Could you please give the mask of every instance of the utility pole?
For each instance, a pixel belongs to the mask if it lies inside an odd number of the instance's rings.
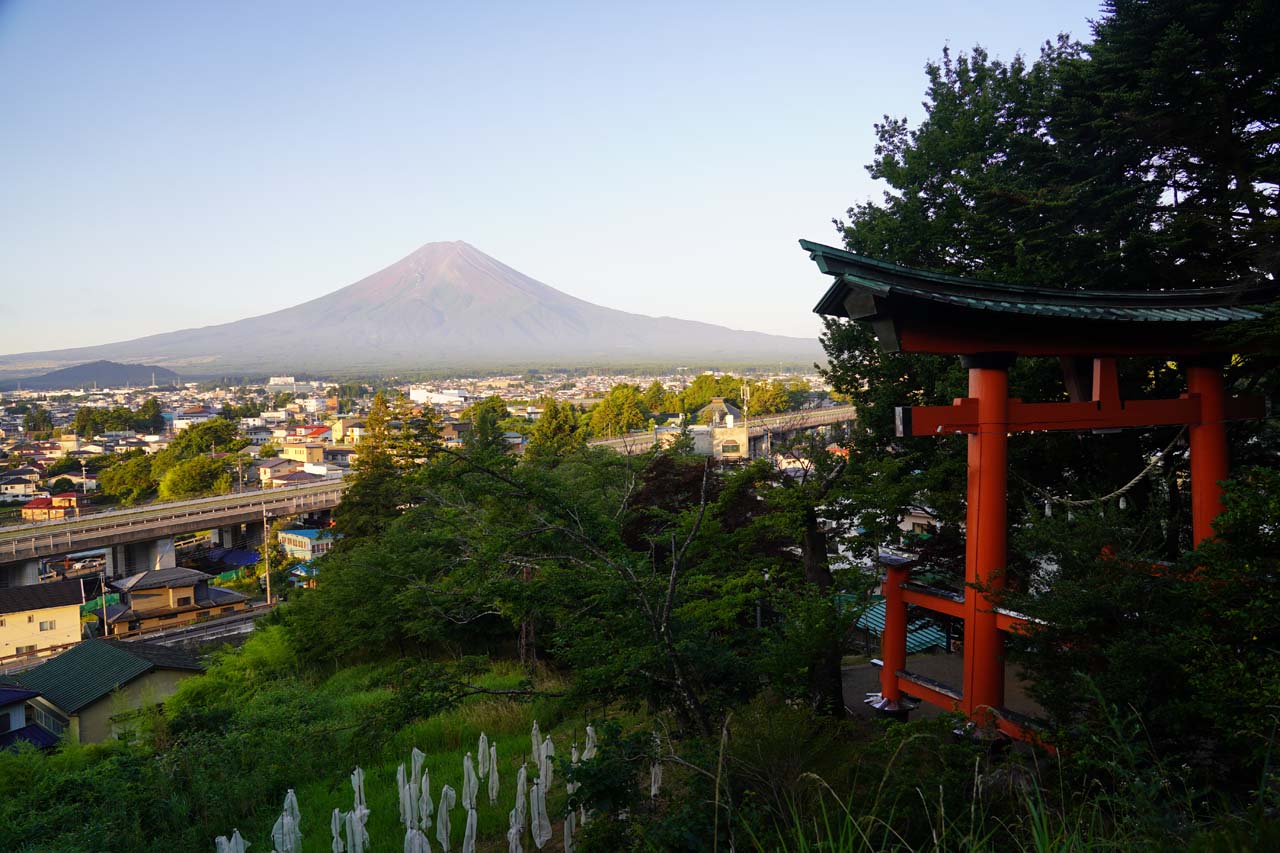
[[[271,591],[270,570],[270,554],[269,531],[269,524],[266,506],[264,502],[263,509],[263,558],[266,582],[266,602],[269,607],[272,601]]]
[[[100,598],[102,622],[102,637],[105,638],[108,634],[108,630],[106,606],[105,568],[99,571],[100,585]]]

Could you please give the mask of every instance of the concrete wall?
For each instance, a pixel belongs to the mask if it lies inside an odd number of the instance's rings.
[[[0,657],[16,654],[16,647],[35,645],[37,650],[78,642],[81,638],[81,629],[79,604],[62,606],[0,615],[0,619],[4,624],[0,628]],[[53,630],[40,631],[40,622],[55,622]]]
[[[77,714],[79,743],[99,743],[112,738],[115,734],[112,717],[157,704],[175,692],[180,681],[197,673],[172,670],[153,670],[83,709]]]

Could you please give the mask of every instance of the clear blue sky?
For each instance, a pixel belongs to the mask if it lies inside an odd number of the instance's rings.
[[[1085,39],[1097,0],[1052,2],[621,3],[231,2],[0,0],[0,354],[98,343],[242,318],[295,304],[358,280],[429,241],[462,239],[551,286],[609,307],[786,334],[817,334],[811,310],[824,283],[795,243],[802,236],[835,243],[831,217],[880,191],[862,170],[872,155],[873,125],[884,113],[920,118],[926,60],[979,43],[1001,58],[1036,53],[1042,41],[1064,31]]]

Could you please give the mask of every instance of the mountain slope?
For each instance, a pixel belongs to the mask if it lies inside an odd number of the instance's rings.
[[[236,322],[149,336],[131,341],[67,350],[0,356],[0,370],[12,375],[26,363],[46,368],[93,359],[146,362],[176,368],[185,375],[242,372],[402,369],[530,364],[632,364],[686,360],[771,363],[812,361],[822,356],[816,340],[744,332],[700,322],[643,316],[606,308],[572,297],[527,276],[463,242],[431,243],[365,279],[300,305]]]
[[[14,390],[20,385],[27,390],[52,390],[98,386],[104,388],[115,388],[127,386],[147,387],[153,384],[170,385],[180,380],[178,374],[166,368],[142,364],[124,364],[101,360],[94,362],[81,364],[22,380],[0,381],[0,391]]]

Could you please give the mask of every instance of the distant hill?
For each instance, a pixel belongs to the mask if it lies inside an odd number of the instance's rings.
[[[178,374],[167,368],[141,364],[126,364],[102,360],[64,368],[40,375],[17,380],[11,379],[0,382],[0,391],[14,390],[18,387],[28,390],[54,390],[97,387],[101,388],[146,387],[154,384],[171,385],[181,381]]]
[[[810,363],[824,356],[817,340],[734,330],[712,324],[664,317],[657,318],[605,308],[571,296],[527,276],[463,242],[431,243],[363,280],[300,305],[232,323],[154,335],[126,342],[65,350],[0,356],[0,372],[11,376],[25,364],[47,366],[96,359],[143,361],[180,369],[187,376],[246,373],[405,370],[459,367],[617,365],[690,362],[696,365]]]

